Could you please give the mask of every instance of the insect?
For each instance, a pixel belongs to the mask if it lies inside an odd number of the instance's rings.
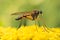
[[[19,15],[18,19],[17,17],[16,20],[20,20],[24,18],[26,18],[32,20],[36,20],[39,14],[42,15],[44,15],[41,13],[43,12],[38,10],[34,10],[30,12],[18,12],[11,14],[14,15]],[[46,28],[46,26],[43,19],[44,27],[45,25],[44,30],[47,31]],[[17,28],[20,28],[20,24],[19,27]]]
[[[14,15],[19,15],[18,19],[17,17],[16,20],[20,20],[24,18],[26,18],[32,20],[36,20],[39,14],[43,15],[42,14],[42,11],[36,10],[34,10],[30,12],[18,12],[11,14]],[[19,26],[20,28],[20,25]]]
[[[39,14],[42,14],[42,11],[34,10],[30,12],[18,12],[11,14],[14,15],[20,15],[17,19],[16,17],[16,20],[19,20],[23,18],[29,18],[27,19],[33,20],[37,19],[37,18]],[[21,14],[22,14],[23,15],[21,15]]]

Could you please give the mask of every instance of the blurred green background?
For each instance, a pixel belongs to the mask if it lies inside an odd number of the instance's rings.
[[[0,0],[0,26],[13,26],[17,27],[19,25],[19,21],[13,20],[18,16],[11,16],[11,14],[19,11],[20,12],[30,11],[36,9],[44,11],[43,12],[43,17],[45,21],[45,24],[49,27],[60,27],[60,0]],[[30,22],[28,23],[27,21],[27,25],[32,24],[34,24],[34,21],[26,20]]]

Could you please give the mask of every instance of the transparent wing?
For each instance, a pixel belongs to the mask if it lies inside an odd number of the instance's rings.
[[[10,14],[12,15],[21,15],[25,13],[26,12],[17,12],[15,13]]]
[[[10,15],[15,15],[24,16],[28,16],[32,14],[34,12],[15,12],[17,13],[13,13]]]

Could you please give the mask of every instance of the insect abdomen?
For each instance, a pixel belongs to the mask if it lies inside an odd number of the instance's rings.
[[[20,20],[24,17],[25,17],[27,16],[23,16],[18,18],[15,20]]]
[[[18,20],[22,19],[22,17],[21,17],[19,18],[15,19]]]

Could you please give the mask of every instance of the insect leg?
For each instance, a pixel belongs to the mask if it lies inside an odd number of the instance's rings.
[[[35,20],[35,24],[37,32],[38,32],[37,23],[36,25],[37,20],[35,15],[32,15],[33,20]]]
[[[38,32],[38,28],[36,24],[37,20],[36,18],[35,20],[35,24],[37,32]]]
[[[45,23],[44,19],[41,18],[41,19],[43,23],[43,27],[46,32],[52,31],[53,33],[54,31],[49,29]]]
[[[22,19],[19,24],[17,29],[21,27],[22,23]]]
[[[22,16],[24,17],[23,20],[23,24],[25,28],[26,25],[26,21],[27,23],[26,17],[29,15]]]
[[[19,17],[15,19],[18,20],[16,21],[21,20],[17,29],[21,27],[22,23],[22,18],[24,17]]]

